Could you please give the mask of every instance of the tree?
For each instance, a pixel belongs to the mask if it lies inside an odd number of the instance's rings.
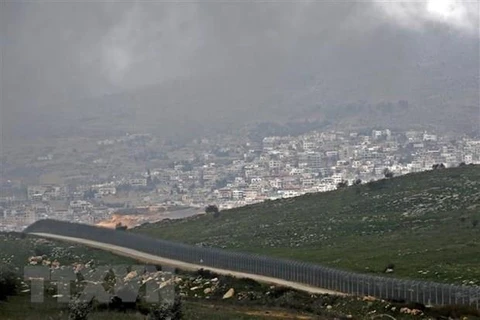
[[[394,271],[395,265],[393,263],[389,263],[384,270],[384,273],[393,273]]]
[[[435,170],[440,169],[444,169],[445,167],[446,166],[442,163],[438,164],[436,164],[432,165],[432,169]]]
[[[208,214],[213,214],[213,215],[215,218],[219,216],[220,212],[219,208],[215,205],[209,205],[205,208],[205,212]]]
[[[148,314],[146,319],[151,320],[179,320],[183,318],[182,309],[182,302],[180,296],[175,296],[175,300],[170,304],[165,303],[161,304],[152,304],[150,307],[150,311]]]
[[[348,181],[344,180],[343,180],[337,184],[337,189],[342,189],[348,187]]]
[[[387,178],[392,178],[394,177],[394,173],[387,168],[385,168],[383,172],[383,173],[386,179]]]
[[[353,181],[353,185],[360,185],[362,182],[362,180],[358,178]]]
[[[213,213],[219,211],[218,207],[215,205],[209,205],[205,208],[205,212],[208,213]]]
[[[472,221],[472,225],[474,228],[477,227],[477,226],[479,222],[479,220],[475,219],[473,220]]]
[[[120,230],[122,231],[127,230],[127,226],[122,225],[122,223],[120,222],[116,224],[115,229],[116,230]]]

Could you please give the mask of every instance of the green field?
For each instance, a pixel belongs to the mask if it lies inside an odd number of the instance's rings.
[[[480,285],[480,184],[480,166],[470,166],[430,171],[381,180],[330,192],[304,195],[300,197],[279,200],[223,211],[218,218],[208,215],[144,225],[132,231],[160,238],[195,244],[307,261],[343,269],[367,273],[382,273],[389,263],[396,265],[392,276],[432,280],[451,283]]]

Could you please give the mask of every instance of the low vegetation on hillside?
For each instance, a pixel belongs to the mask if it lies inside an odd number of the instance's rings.
[[[132,231],[164,239],[168,239],[198,245],[250,252],[312,262],[348,270],[371,273],[383,273],[387,266],[394,266],[392,276],[415,278],[470,285],[480,285],[480,166],[467,165],[456,168],[439,169],[361,184],[326,193],[309,194],[299,197],[266,202],[254,205],[223,211],[220,216],[204,215],[181,220],[167,221],[144,225]]]
[[[125,258],[115,256],[110,253],[57,241],[46,240],[14,233],[8,234],[0,234],[1,257],[0,272],[0,310],[1,318],[11,320],[40,319],[64,320],[143,319],[178,319],[190,320],[199,319],[243,319],[247,320],[266,319],[370,319],[373,315],[387,314],[398,319],[411,319],[413,315],[419,318],[473,316],[480,316],[478,311],[469,307],[453,306],[441,308],[428,308],[424,306],[379,300],[372,297],[344,297],[306,293],[286,288],[259,283],[246,279],[238,279],[201,270],[194,272],[184,272],[180,270],[162,270],[161,266],[142,270],[131,268],[139,262]],[[32,290],[30,281],[23,279],[22,268],[29,265],[33,266],[37,265],[48,266],[53,274],[72,268],[77,271],[77,281],[72,282],[71,291],[72,299],[67,303],[58,301],[62,296],[54,282],[45,281],[43,303],[31,303]],[[84,277],[95,272],[99,266],[124,264],[126,274],[116,278],[110,273],[106,274],[101,284],[108,292],[114,292],[109,303],[94,301],[88,303],[82,302],[79,298],[85,287],[91,283]],[[145,302],[145,287],[147,283],[164,291],[168,284],[174,289],[175,301],[174,305],[155,304]],[[141,283],[138,298],[133,302],[124,302],[120,298],[128,295],[135,283]]]

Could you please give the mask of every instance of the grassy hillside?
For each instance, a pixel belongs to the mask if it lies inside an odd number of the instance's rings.
[[[444,282],[472,284],[480,284],[480,221],[480,166],[467,166],[462,167],[411,174],[387,180],[382,180],[331,192],[305,195],[300,197],[267,202],[222,212],[221,217],[200,216],[182,220],[161,222],[140,227],[134,231],[161,238],[196,244],[257,253],[312,262],[334,267],[362,272],[382,273],[385,267],[392,262],[395,266],[394,276],[427,279]]]
[[[304,311],[295,309],[295,305],[281,305],[282,299],[278,302],[274,299],[256,303],[236,305],[236,299],[222,303],[223,293],[230,288],[235,288],[237,295],[252,295],[263,296],[264,291],[270,290],[270,286],[214,275],[199,275],[187,273],[180,273],[176,275],[182,279],[181,291],[183,298],[183,319],[275,319],[281,316],[288,316],[293,319],[297,315],[306,315]],[[97,266],[122,264],[127,265],[140,264],[137,261],[112,254],[104,251],[59,241],[55,241],[29,236],[24,236],[18,233],[0,233],[0,287],[4,285],[5,271],[14,272],[17,277],[22,278],[23,267],[27,266],[29,257],[43,255],[45,260],[59,262],[61,268],[65,267],[69,268],[73,263],[89,263]],[[52,296],[55,292],[50,285],[46,284],[45,299],[44,303],[32,303],[29,281],[18,283],[14,294],[9,294],[6,300],[0,299],[0,318],[12,320],[27,319],[39,319],[39,314],[43,315],[40,319],[69,319],[69,309],[68,305],[60,303]],[[145,319],[145,315],[135,310],[130,310],[126,312],[114,310],[104,310],[97,307],[89,315],[89,320],[118,319]],[[190,287],[208,287],[208,280],[205,276],[218,277],[217,293],[211,295],[203,294],[203,290],[192,291]],[[312,303],[313,299],[306,293],[299,293],[298,300]],[[311,314],[306,319],[320,319],[318,315]],[[335,314],[329,316],[321,317],[322,320],[332,318]],[[286,295],[293,292],[284,289]],[[325,296],[326,301],[335,301]],[[346,312],[346,310],[337,310],[337,312]],[[202,291],[200,297],[197,291]]]
[[[246,279],[238,279],[202,271],[196,272],[184,272],[177,270],[175,277],[176,288],[182,298],[182,319],[188,320],[201,319],[243,319],[247,320],[266,319],[335,319],[353,313],[358,319],[369,318],[369,314],[378,310],[384,310],[400,319],[411,319],[410,315],[399,312],[401,305],[396,305],[383,301],[365,301],[361,298],[351,297],[337,297],[325,295],[312,295],[308,293],[262,284]],[[61,269],[70,268],[72,263],[92,263],[97,266],[121,264],[128,265],[137,264],[136,261],[114,255],[110,253],[77,245],[27,236],[16,233],[0,233],[0,290],[0,318],[9,320],[38,319],[67,320],[71,314],[70,306],[64,303],[59,303],[54,296],[56,284],[45,282],[45,300],[41,303],[31,303],[30,282],[21,280],[23,267],[27,265],[29,256],[42,254],[45,261],[59,261]],[[120,310],[96,303],[87,319],[91,320],[116,319],[145,319],[145,304],[139,303],[133,308],[127,306],[125,310]],[[2,298],[3,287],[10,272],[14,273],[17,285],[15,290]],[[146,278],[163,284],[162,275],[155,272],[147,276],[137,275],[131,280],[135,282]],[[451,309],[424,310],[430,314],[451,314]],[[223,300],[223,295],[232,288],[235,292],[233,298]],[[83,288],[81,281],[72,286],[72,292],[77,292]],[[463,308],[462,314],[476,314],[476,311]],[[105,278],[104,287],[110,287],[111,283]],[[96,267],[86,267],[89,273]]]

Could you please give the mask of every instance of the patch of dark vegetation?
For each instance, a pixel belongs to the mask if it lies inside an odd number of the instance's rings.
[[[480,310],[479,310],[472,306],[458,305],[448,305],[444,306],[431,308],[427,311],[429,316],[439,319],[457,319],[467,317],[471,317],[480,318]]]
[[[8,296],[16,295],[19,285],[19,280],[18,282],[19,275],[13,271],[15,267],[5,264],[0,264],[0,301],[6,301]]]

